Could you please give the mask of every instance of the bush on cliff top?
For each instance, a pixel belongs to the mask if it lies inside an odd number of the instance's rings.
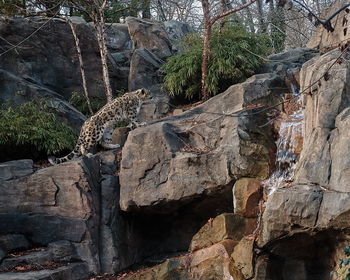
[[[211,54],[208,67],[208,78],[207,80],[210,93],[214,95],[224,90],[231,85],[242,81],[254,74],[263,61],[263,57],[267,55],[270,51],[268,39],[263,35],[258,35],[250,33],[240,26],[227,26],[220,31],[214,28],[211,40]],[[199,94],[201,85],[201,67],[203,39],[199,33],[191,33],[182,42],[183,48],[183,52],[168,59],[160,70],[165,73],[164,90],[173,95],[182,95],[189,99],[195,98]]]
[[[26,149],[35,150],[40,153],[53,154],[58,153],[66,149],[72,149],[76,139],[76,133],[67,125],[57,119],[54,113],[48,112],[44,105],[37,105],[32,102],[28,102],[16,107],[4,107],[0,108],[0,145],[3,151],[6,147],[11,150],[18,153],[17,149]],[[23,154],[27,154],[25,151]]]

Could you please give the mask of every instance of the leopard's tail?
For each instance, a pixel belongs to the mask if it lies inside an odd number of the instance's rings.
[[[53,157],[55,156],[50,156],[48,157],[48,161],[53,165],[62,163],[68,161],[69,161],[80,156],[81,155],[80,148],[80,143],[79,143],[75,146],[74,150],[67,155],[63,157],[59,158]]]

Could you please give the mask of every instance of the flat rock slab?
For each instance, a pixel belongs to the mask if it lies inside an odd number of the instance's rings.
[[[63,266],[53,270],[46,270],[27,272],[16,272],[0,273],[0,280],[78,280],[85,279],[90,275],[87,271],[86,265],[82,263],[74,263],[76,264],[71,264],[67,266]]]
[[[9,162],[0,163],[0,181],[2,180],[4,181],[13,179],[25,176],[30,174],[33,173],[33,161],[30,159],[22,159],[24,160],[7,161]]]

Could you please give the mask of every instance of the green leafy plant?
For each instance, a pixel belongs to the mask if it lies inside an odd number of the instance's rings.
[[[71,98],[69,99],[69,103],[71,104],[78,110],[85,115],[89,117],[90,113],[88,107],[85,96],[81,93],[75,92],[73,92]],[[90,101],[93,112],[96,112],[102,107],[106,104],[106,102],[103,98],[99,97],[90,97]]]
[[[337,274],[338,278],[336,279],[346,280],[350,280],[350,246],[346,246],[344,249],[344,252],[346,257],[342,259],[339,259],[339,269],[337,270]]]
[[[207,80],[209,92],[214,95],[224,90],[229,86],[235,83],[241,82],[255,73],[263,61],[263,57],[269,53],[270,49],[267,37],[250,33],[240,26],[228,26],[220,30],[214,28],[211,40],[211,53],[208,68],[208,78]],[[165,79],[163,89],[173,95],[182,95],[189,99],[196,97],[200,91],[201,69],[202,51],[203,39],[199,33],[193,33],[184,38],[182,42],[183,52],[175,56],[169,58],[166,63],[162,66],[161,71],[165,73]]]
[[[34,150],[41,153],[52,154],[58,153],[64,150],[73,148],[77,136],[73,129],[57,119],[54,113],[49,112],[45,105],[38,105],[32,102],[28,102],[16,107],[4,107],[0,108],[0,145],[3,149],[7,147],[11,148],[12,150],[25,149]]]

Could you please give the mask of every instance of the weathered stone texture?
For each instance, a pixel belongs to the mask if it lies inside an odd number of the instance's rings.
[[[331,32],[327,30],[321,25],[319,25],[315,33],[308,43],[307,46],[311,48],[315,48],[319,49],[321,53],[324,53],[331,50],[336,48],[340,45],[346,43],[350,38],[349,27],[350,29],[350,20],[349,7],[341,12],[331,19],[331,24],[334,29],[335,30]],[[321,14],[320,18],[326,19],[332,15],[338,10],[348,4],[348,1],[340,0],[335,2]]]
[[[121,194],[120,201],[121,209],[127,211],[138,211],[141,207],[145,211],[162,207],[162,211],[171,211],[202,196],[212,196],[216,194],[231,192],[232,186],[236,179],[247,175],[260,178],[266,178],[271,170],[270,154],[274,145],[268,135],[268,131],[261,129],[258,125],[266,122],[264,115],[259,115],[258,119],[242,114],[239,118],[229,115],[241,110],[245,106],[252,103],[267,102],[272,103],[274,99],[271,95],[270,87],[280,83],[279,76],[272,74],[264,74],[251,77],[244,83],[232,86],[227,91],[184,113],[130,132],[124,148],[120,174]]]

